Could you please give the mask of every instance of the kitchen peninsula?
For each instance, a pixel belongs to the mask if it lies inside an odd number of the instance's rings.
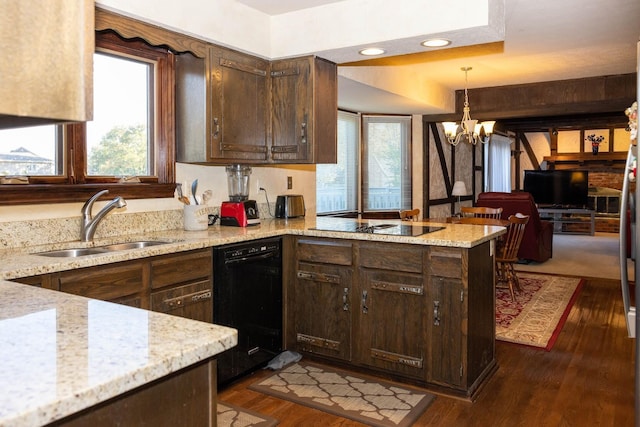
[[[233,329],[121,305],[9,282],[0,282],[0,336],[2,343],[0,354],[0,425],[33,426],[62,421],[61,425],[104,425],[104,421],[133,425],[142,420],[155,424],[153,420],[164,423],[175,419],[177,425],[185,420],[215,427],[215,367],[215,355],[237,344],[237,332]],[[168,395],[164,400],[158,397],[161,392]]]
[[[209,248],[220,245],[282,235],[284,240],[285,302],[285,346],[341,363],[388,374],[450,394],[472,399],[486,378],[495,370],[494,335],[493,240],[505,232],[504,227],[437,223],[410,223],[416,226],[433,227],[433,231],[419,236],[392,234],[358,233],[328,230],[325,224],[343,224],[353,220],[308,218],[292,220],[263,220],[259,226],[245,228],[214,226],[204,231],[163,230],[98,240],[83,245],[94,246],[136,240],[164,240],[167,244],[71,258],[52,258],[41,256],[36,252],[80,246],[78,241],[59,242],[35,247],[0,250],[0,277],[8,282],[0,282],[3,304],[0,317],[0,328],[12,324],[13,334],[30,329],[18,322],[41,316],[40,324],[44,334],[55,335],[46,351],[31,352],[27,340],[17,341],[15,350],[39,356],[22,369],[22,384],[38,392],[24,397],[15,392],[2,395],[0,422],[22,418],[36,424],[61,418],[193,364],[197,364],[236,344],[232,330],[204,323],[9,282],[87,267],[111,264]],[[318,257],[304,258],[304,251],[295,254],[296,247],[340,249],[353,263],[345,268],[375,288],[387,286],[403,305],[403,298],[417,295],[424,304],[419,310],[420,330],[413,329],[424,348],[421,356],[409,359],[397,357],[382,348],[365,361],[361,347],[356,354],[347,349],[346,357],[337,358],[330,353],[318,354],[307,338],[314,334],[292,330],[295,313],[290,304],[301,303],[301,294],[291,294],[299,280],[316,280],[297,273],[305,266],[317,273],[313,268],[336,267]],[[348,296],[353,316],[360,316],[360,284],[353,282],[353,293]],[[106,339],[118,324],[130,333],[120,342]],[[61,400],[62,391],[69,390],[70,401],[87,401],[83,406],[72,406]],[[72,379],[83,384],[79,391],[66,383],[70,372],[78,372]],[[120,370],[109,362],[126,360],[133,365]],[[118,309],[136,318],[123,324]],[[450,343],[454,342],[455,361],[448,356]],[[454,322],[448,312],[458,300]],[[78,348],[73,349],[65,340],[73,336]],[[369,311],[380,319],[372,300]],[[76,393],[91,396],[86,399],[72,399]],[[409,258],[397,263],[398,255],[409,254]],[[80,335],[64,334],[65,327],[75,331]],[[391,362],[399,362],[400,369],[389,368]],[[404,288],[396,283],[406,279],[409,286]],[[437,316],[431,320],[435,302],[438,309]],[[46,413],[47,419],[29,418]],[[39,406],[46,401],[46,412]],[[365,325],[361,319],[352,324]],[[4,381],[12,378],[5,372]],[[124,355],[130,350],[134,357]]]

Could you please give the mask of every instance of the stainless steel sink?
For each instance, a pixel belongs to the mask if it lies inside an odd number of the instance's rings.
[[[166,241],[136,241],[132,242],[127,242],[89,248],[75,248],[58,250],[35,253],[39,255],[51,257],[76,257],[114,252],[119,251],[145,248],[145,247],[161,245],[171,243]]]
[[[99,247],[100,249],[104,249],[108,251],[115,251],[146,248],[145,247],[161,245],[169,243],[165,241],[135,241],[131,242],[121,243],[103,246]]]
[[[45,252],[37,253],[37,255],[52,257],[78,257],[82,256],[107,253],[108,251],[103,249],[97,248],[75,248],[73,249],[69,249],[49,251]]]

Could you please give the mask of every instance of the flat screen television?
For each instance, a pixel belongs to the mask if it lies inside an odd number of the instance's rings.
[[[524,191],[531,193],[536,203],[542,207],[575,208],[585,208],[588,204],[588,171],[560,170],[526,170],[524,174]]]

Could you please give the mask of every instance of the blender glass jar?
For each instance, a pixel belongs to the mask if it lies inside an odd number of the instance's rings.
[[[242,202],[248,200],[249,192],[249,185],[251,170],[250,166],[237,164],[235,165],[230,165],[225,167],[228,178],[228,189],[230,201],[235,202]]]

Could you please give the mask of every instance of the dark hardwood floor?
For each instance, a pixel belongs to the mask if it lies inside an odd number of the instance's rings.
[[[634,426],[634,375],[635,341],[627,337],[619,280],[587,279],[555,345],[550,352],[497,341],[496,349],[499,368],[473,403],[439,396],[414,425],[421,426]],[[260,371],[219,392],[219,399],[272,416],[280,421],[280,426],[363,426],[358,423],[246,389],[253,382],[268,375],[269,371]]]

